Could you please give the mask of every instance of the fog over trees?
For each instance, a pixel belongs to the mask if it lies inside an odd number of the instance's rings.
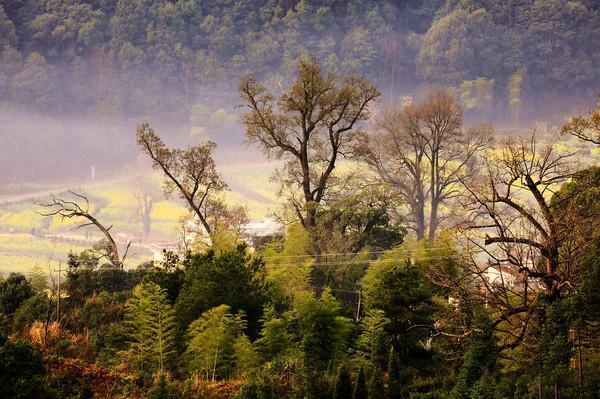
[[[527,124],[547,118],[558,127],[567,115],[585,112],[599,90],[600,16],[597,1],[530,0],[501,2],[483,0],[373,1],[196,1],[118,0],[54,1],[0,1],[0,91],[3,182],[73,175],[95,163],[101,170],[125,164],[136,148],[125,132],[145,119],[178,146],[209,138],[221,145],[238,146],[244,135],[238,121],[236,88],[240,77],[249,71],[271,91],[282,91],[290,85],[298,56],[314,55],[326,70],[337,74],[361,74],[382,92],[383,104],[391,104],[399,96],[411,95],[421,100],[432,85],[451,86],[464,106],[465,118],[471,122],[499,122],[506,125]],[[41,166],[34,171],[21,167],[25,162]],[[41,130],[47,139],[38,141]]]

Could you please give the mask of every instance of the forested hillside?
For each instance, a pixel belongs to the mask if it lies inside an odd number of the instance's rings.
[[[599,399],[600,393],[600,2],[593,0],[347,0],[0,0],[0,399]]]
[[[476,121],[493,121],[511,125],[549,119],[560,126],[562,117],[590,106],[600,87],[600,10],[598,1],[465,0],[389,1],[250,0],[204,1],[182,0],[4,0],[0,2],[0,95],[3,137],[10,135],[12,141],[2,146],[16,149],[3,154],[2,166],[14,180],[49,177],[14,169],[19,158],[37,163],[50,174],[65,175],[69,166],[84,166],[71,157],[45,159],[43,153],[55,153],[68,144],[99,164],[106,164],[105,157],[90,150],[89,143],[99,146],[115,160],[124,161],[132,152],[132,143],[124,139],[123,131],[136,125],[130,121],[144,119],[169,128],[169,134],[180,143],[209,137],[220,143],[237,143],[243,135],[236,123],[236,90],[240,76],[250,70],[273,87],[285,86],[295,63],[300,55],[315,55],[325,68],[340,74],[361,73],[377,86],[388,102],[405,95],[421,96],[431,84],[453,87],[465,107],[467,118]],[[31,143],[42,125],[49,141],[26,149],[14,143]]]

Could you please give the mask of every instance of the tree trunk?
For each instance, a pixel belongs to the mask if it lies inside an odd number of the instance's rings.
[[[415,210],[416,226],[416,236],[417,240],[420,240],[424,238],[425,234],[425,219],[423,202],[420,199],[417,205],[417,209]]]
[[[439,204],[436,199],[432,199],[431,206],[430,218],[429,223],[429,227],[428,236],[430,240],[434,240],[436,235],[438,220],[438,208]]]
[[[578,359],[578,363],[579,395],[577,395],[581,398],[583,394],[583,363],[581,345],[581,335],[579,326],[577,326],[577,339]]]
[[[149,236],[151,229],[151,219],[150,212],[146,211],[143,216],[143,233],[145,239]]]
[[[307,201],[306,206],[307,207],[304,220],[304,227],[308,229],[309,229],[316,226],[316,209],[317,203],[314,201]]]

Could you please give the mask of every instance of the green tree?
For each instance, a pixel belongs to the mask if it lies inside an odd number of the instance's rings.
[[[477,314],[473,324],[473,334],[470,338],[466,351],[463,356],[463,362],[450,395],[451,399],[470,398],[472,389],[482,377],[494,371],[497,353],[493,336],[493,329],[486,314],[482,311]]]
[[[354,193],[348,193],[339,200],[321,208],[317,215],[319,220],[315,229],[311,230],[314,250],[317,254],[325,253],[358,253],[363,250],[379,251],[391,248],[398,245],[402,242],[405,232],[399,221],[394,215],[397,205],[392,193],[384,189],[364,189]]]
[[[156,372],[162,373],[170,368],[175,354],[175,322],[173,309],[169,304],[165,290],[156,284],[149,282],[138,285],[134,290],[132,297],[127,304],[126,315],[126,321],[131,330],[130,335],[130,351],[132,359],[138,371],[144,375],[151,375]]]
[[[386,393],[387,398],[392,399],[400,398],[403,392],[403,380],[401,374],[401,369],[399,357],[394,354],[390,352],[389,361],[388,374],[387,395]]]
[[[38,293],[44,292],[48,287],[48,275],[43,271],[41,267],[36,265],[30,270],[29,275],[29,280],[32,287],[35,292]]]
[[[434,21],[423,38],[417,58],[417,72],[424,78],[433,82],[455,84],[476,76],[495,76],[501,73],[507,73],[500,68],[505,68],[518,60],[518,54],[514,55],[512,49],[507,45],[511,43],[509,32],[504,26],[495,24],[493,19],[493,15],[484,8],[465,7],[461,4],[447,13],[441,13],[440,17]]]
[[[243,336],[246,323],[242,312],[233,315],[231,306],[221,305],[205,311],[197,320],[190,324],[187,333],[189,341],[186,351],[190,373],[198,375],[207,380],[214,380],[218,378],[226,379],[232,376],[236,366],[236,356],[236,341],[238,345],[237,356],[245,356],[241,351],[239,338]],[[239,363],[240,367],[244,365]]]
[[[315,259],[312,255],[312,243],[311,234],[297,221],[289,225],[283,238],[267,244],[262,252],[264,260],[268,267],[266,279],[269,289],[269,296],[273,302],[273,306],[278,310],[288,309],[291,305],[294,294],[301,291],[310,290],[311,269]]]
[[[44,361],[40,352],[27,343],[21,342],[14,343],[8,340],[2,335],[0,335],[0,396],[5,398],[26,399],[32,399],[44,397],[51,397],[44,387],[44,376],[45,372]]]
[[[267,307],[264,313],[260,337],[254,342],[264,361],[271,361],[278,358],[283,357],[293,349],[293,334],[288,330],[289,326],[289,321],[282,317],[277,317],[275,310],[271,307]]]
[[[342,361],[347,349],[349,334],[351,330],[350,320],[340,315],[340,304],[327,288],[318,299],[313,292],[301,292],[295,295],[292,313],[294,318],[298,324],[300,343],[304,356],[305,364],[314,370],[324,371],[330,365],[334,367]]]
[[[172,383],[168,381],[164,374],[160,374],[158,380],[154,386],[148,391],[147,396],[148,399],[176,399],[181,397]]]
[[[385,316],[385,312],[380,309],[374,309],[367,311],[366,315],[361,321],[362,332],[358,338],[357,343],[360,352],[373,366],[377,370],[385,370],[387,365],[388,360],[391,347],[391,341],[387,330],[389,326],[390,319]]]
[[[259,258],[249,255],[245,245],[241,244],[232,250],[222,252],[218,254],[211,250],[203,254],[193,254],[184,262],[185,276],[182,288],[176,304],[177,320],[183,330],[193,321],[197,319],[203,312],[223,304],[230,306],[233,312],[237,313],[243,311],[248,321],[248,332],[251,337],[256,337],[259,329],[259,322],[265,302],[264,284],[263,261]]]
[[[24,328],[30,325],[35,321],[45,321],[46,318],[50,311],[50,301],[44,292],[33,296],[25,300],[15,312],[13,318],[13,331],[19,332]]]
[[[368,387],[368,392],[369,398],[385,398],[385,387],[384,383],[383,374],[380,370],[374,369],[369,380]]]
[[[393,351],[407,361],[414,356],[421,357],[426,353],[420,353],[418,342],[426,338],[433,322],[435,308],[433,300],[433,289],[425,275],[426,264],[406,258],[406,252],[409,247],[405,246],[385,253],[380,259],[370,265],[362,281],[366,311],[383,311],[376,314],[390,320],[386,324],[386,331],[390,335]],[[415,249],[412,255],[417,258],[425,256],[426,250]],[[415,325],[420,327],[410,328]]]
[[[34,291],[26,277],[19,273],[10,273],[7,279],[1,282],[0,283],[0,311],[5,314],[11,316],[22,304],[26,300],[34,295]]]

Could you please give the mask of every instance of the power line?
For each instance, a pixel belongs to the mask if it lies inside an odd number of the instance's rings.
[[[376,262],[385,263],[403,261],[409,260],[414,261],[420,261],[442,259],[450,259],[459,257],[456,255],[445,255],[443,256],[429,256],[400,258],[400,257],[393,258],[375,259],[356,260],[338,261],[321,261],[311,264],[311,266],[325,266],[329,265],[333,266],[338,265],[369,264],[376,263]],[[285,266],[303,266],[296,263],[280,263],[278,264],[267,264],[268,267]]]
[[[431,247],[424,249],[414,249],[390,250],[372,251],[360,252],[352,255],[363,255],[380,254],[389,253],[398,254],[415,252],[419,251],[440,250],[451,250],[447,247]],[[352,254],[346,253],[325,253],[323,254],[319,254],[311,255],[307,254],[299,255],[277,255],[262,257],[262,259],[268,259],[291,258],[314,258],[332,256],[347,256]]]

